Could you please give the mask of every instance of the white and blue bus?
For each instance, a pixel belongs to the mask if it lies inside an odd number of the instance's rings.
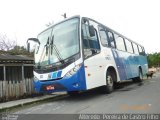
[[[144,47],[120,34],[104,25],[91,19],[86,17],[75,16],[64,20],[50,27],[39,34],[37,38],[29,38],[27,42],[29,47],[29,41],[33,41],[36,43],[35,54],[34,79],[34,87],[37,92],[48,92],[48,93],[60,91],[67,91],[71,95],[76,93],[80,91],[83,91],[99,87],[101,87],[104,92],[109,93],[113,92],[114,85],[115,83],[131,79],[138,81],[142,80],[144,75],[148,72],[148,68],[147,59],[145,52]]]

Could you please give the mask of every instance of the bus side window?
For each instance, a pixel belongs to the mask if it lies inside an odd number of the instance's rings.
[[[89,34],[87,29],[88,29],[87,25],[86,24],[82,24],[82,35],[83,45],[84,49],[90,48],[88,40],[88,34]]]
[[[145,53],[144,48],[138,45],[139,55],[145,55]]]
[[[82,21],[82,35],[83,43],[84,57],[87,58],[97,53],[99,53],[100,49],[100,44],[99,46],[97,31],[94,27],[94,25],[90,24],[89,21],[85,20],[86,21]]]
[[[139,54],[138,48],[137,44],[133,43],[131,44],[133,44],[134,52],[135,54]]]
[[[105,28],[104,28],[100,26],[98,27],[99,29],[99,33],[102,45],[106,47],[108,46],[108,39]]]
[[[116,48],[119,50],[126,51],[125,43],[123,37],[119,36],[118,34],[114,33],[114,37],[116,42]]]
[[[144,47],[142,47],[143,55],[145,56],[146,55]]]
[[[115,41],[114,40],[113,33],[108,31],[108,36],[110,44],[109,45],[114,48],[116,48]]]
[[[127,52],[132,53],[133,53],[133,49],[132,44],[128,39],[125,39],[126,49],[127,47]]]
[[[99,50],[100,48],[98,40],[97,30],[95,29],[93,25],[90,25],[89,28],[90,38],[87,40],[89,40],[90,48],[95,50]]]

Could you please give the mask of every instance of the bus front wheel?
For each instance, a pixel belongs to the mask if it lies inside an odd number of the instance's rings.
[[[114,88],[114,75],[115,77],[114,72],[111,71],[107,71],[106,77],[106,81],[105,92],[106,93],[108,94],[112,92]]]

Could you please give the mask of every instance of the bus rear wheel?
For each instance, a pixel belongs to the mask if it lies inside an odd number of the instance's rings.
[[[141,69],[139,69],[139,76],[135,78],[133,78],[133,81],[136,82],[142,82],[143,80],[143,74]]]
[[[139,69],[139,77],[137,78],[138,82],[142,82],[143,78],[143,74],[141,69]]]

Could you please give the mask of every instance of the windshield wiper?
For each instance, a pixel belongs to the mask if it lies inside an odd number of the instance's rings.
[[[65,62],[61,56],[60,52],[59,51],[54,43],[54,36],[53,34],[52,39],[50,45],[51,45],[51,56],[53,51],[52,50],[53,49],[54,49],[56,53],[56,55],[60,62],[63,63]]]
[[[42,60],[43,60],[45,56],[44,52],[46,52],[46,55],[48,54],[48,50],[49,40],[49,36],[47,40],[47,41],[43,48],[42,53],[39,60],[37,67],[40,68],[41,68],[41,65],[40,64]],[[46,51],[45,50],[46,48]],[[43,58],[42,59],[42,57],[43,57]]]

